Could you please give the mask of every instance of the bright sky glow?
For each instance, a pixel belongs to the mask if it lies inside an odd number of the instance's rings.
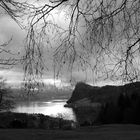
[[[12,85],[12,87],[20,87],[20,86],[23,82],[23,72],[14,71],[10,70],[1,70],[0,73],[0,77],[1,77],[7,81],[5,82],[9,85]],[[64,82],[63,83],[61,79],[48,78],[44,78],[43,81],[46,85],[54,85],[59,88],[61,88],[65,86],[69,86],[70,84]]]

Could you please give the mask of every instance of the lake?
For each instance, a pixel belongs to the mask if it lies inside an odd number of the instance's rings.
[[[34,101],[24,102],[20,102],[16,104],[14,109],[12,109],[12,112],[27,113],[32,114],[30,113],[35,113],[47,115],[54,117],[61,117],[68,120],[72,120],[76,121],[76,117],[74,112],[73,112],[72,108],[67,108],[63,106],[66,104],[66,100],[51,100],[49,101],[45,101],[47,102],[41,101]]]

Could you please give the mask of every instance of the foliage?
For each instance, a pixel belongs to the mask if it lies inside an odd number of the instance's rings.
[[[77,122],[79,125],[80,126],[91,126],[95,124],[96,122],[95,121],[98,115],[99,115],[100,109],[99,107],[94,107],[86,106],[88,107],[83,107],[73,108],[74,114],[75,112]]]
[[[61,118],[61,120],[60,122],[60,118],[54,118],[47,116],[46,116],[42,114],[32,114],[20,113],[4,112],[2,113],[0,113],[0,128],[23,128],[34,129],[32,128],[37,129],[46,129],[50,130],[55,129],[62,129],[67,130],[69,125],[69,129],[73,129],[72,125],[71,127],[72,121],[66,120],[65,120]]]
[[[0,81],[0,111],[3,110],[8,110],[12,108],[13,108],[14,104],[13,100],[13,96],[9,93],[12,92],[10,89],[6,88],[5,78],[4,80],[1,76]]]
[[[124,95],[122,93],[118,99],[118,100],[117,104],[111,103],[106,103],[105,106],[103,106],[98,117],[96,121],[97,121],[104,124],[113,123],[129,123],[140,124],[140,109],[139,111],[140,103],[140,95],[136,92],[134,92],[129,98],[128,95]]]

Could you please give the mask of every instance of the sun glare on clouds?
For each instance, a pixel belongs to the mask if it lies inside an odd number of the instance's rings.
[[[69,84],[65,82],[64,82],[60,79],[48,78],[50,79],[45,78],[47,79],[43,79],[43,82],[47,85],[54,85],[59,88],[67,86],[69,86]]]

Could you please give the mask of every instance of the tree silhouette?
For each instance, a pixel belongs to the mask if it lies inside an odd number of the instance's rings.
[[[124,81],[134,81],[139,79],[138,75],[139,71],[139,63],[138,59],[139,49],[139,40],[140,42],[139,33],[139,16],[140,4],[138,0],[133,1],[123,0],[107,0],[103,1],[83,0],[59,0],[55,1],[51,0],[43,5],[36,8],[30,17],[30,27],[28,33],[26,51],[27,49],[26,57],[27,59],[25,63],[27,70],[32,69],[32,75],[37,74],[43,70],[42,56],[41,49],[41,45],[38,45],[44,38],[45,35],[48,48],[50,44],[49,30],[55,30],[55,37],[61,36],[61,40],[54,52],[55,63],[60,71],[63,65],[68,65],[71,71],[76,64],[84,70],[89,66],[96,74],[96,78],[101,75],[103,78],[120,79]],[[49,19],[53,16],[52,11],[54,11],[57,10],[60,12],[65,10],[68,18],[68,28],[63,28],[56,23]],[[95,59],[93,66],[90,62],[91,58]],[[30,58],[30,64],[27,65],[27,60],[28,62]],[[34,67],[39,70],[35,72]]]
[[[35,1],[39,5],[32,3],[31,5],[28,0],[27,3],[17,2],[18,6],[16,5],[14,0],[4,0],[0,1],[6,8],[6,10],[12,18],[16,20],[17,15],[14,13],[20,13],[21,11],[11,9],[15,12],[9,12],[7,7],[2,3],[8,3],[12,4],[12,8],[24,9],[24,15],[28,10],[28,14],[24,17],[28,17],[28,33],[26,39],[26,43],[25,47],[26,53],[23,58],[23,62],[25,74],[25,80],[35,85],[36,87],[40,82],[30,82],[36,79],[41,79],[44,70],[43,51],[43,46],[47,47],[49,48],[54,40],[52,38],[53,35],[57,41],[56,47],[53,54],[54,58],[56,77],[65,65],[67,65],[70,72],[76,67],[74,66],[81,68],[79,69],[85,70],[89,67],[93,71],[94,75],[94,79],[99,79],[100,77],[104,79],[109,78],[114,80],[133,81],[139,80],[139,44],[140,40],[139,33],[140,35],[139,24],[140,20],[139,16],[140,8],[140,4],[139,0],[132,1],[126,0],[102,0],[98,1],[90,0],[49,0],[40,4],[41,1]],[[65,18],[67,18],[67,23],[66,27],[61,26],[55,22],[55,15],[56,11],[59,13],[63,11],[65,14]]]
[[[0,77],[0,110],[8,110],[12,108],[13,108],[14,103],[12,99],[13,99],[13,97],[10,93],[12,92],[9,87],[8,89],[6,86],[6,79],[5,79],[2,77]]]
[[[23,19],[22,19],[29,11],[29,10],[34,6],[30,4],[25,2],[20,2],[13,0],[0,0],[0,14],[3,15],[1,14],[5,15],[9,15],[21,28],[25,28],[25,27],[22,23]],[[3,40],[0,40],[2,43],[0,45],[0,54],[3,54],[8,57],[4,58],[0,58],[0,68],[3,69],[7,69],[11,68],[15,65],[21,62],[22,60],[21,58],[17,59],[15,56],[19,54],[13,53],[13,50],[12,49],[8,49],[7,46],[10,45],[10,44],[12,40],[12,35],[11,38],[8,40],[4,42]]]
[[[24,20],[27,19],[27,16],[29,12],[30,14],[33,8],[35,11],[35,6],[32,4],[22,1],[22,2],[14,0],[0,0],[0,14],[7,15],[11,17],[11,19],[12,19],[22,28],[20,29],[25,29],[26,31],[26,24],[24,24]],[[10,69],[14,66],[20,63],[20,64],[24,62],[23,58],[16,58],[15,56],[19,55],[19,53],[13,53],[13,51],[12,49],[8,49],[7,46],[10,45],[10,44],[12,40],[12,36],[10,39],[5,42],[2,40],[1,39],[2,44],[0,44],[0,54],[4,55],[5,56],[7,57],[5,58],[0,58],[0,69]],[[1,96],[3,95],[1,94],[0,94]]]

